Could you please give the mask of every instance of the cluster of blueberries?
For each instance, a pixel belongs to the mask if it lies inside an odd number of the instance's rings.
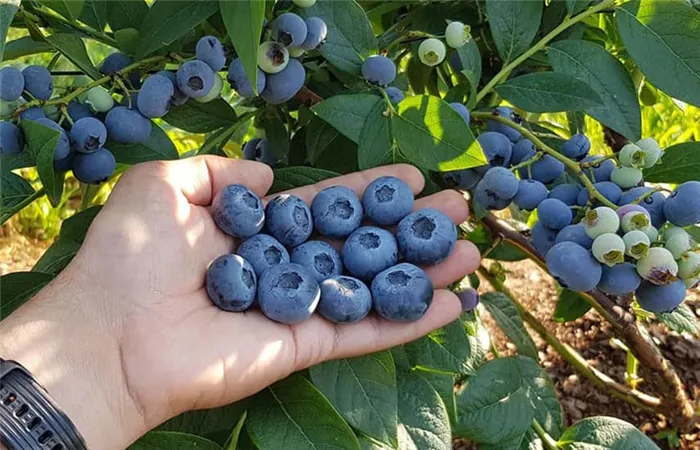
[[[396,177],[381,177],[369,184],[360,199],[352,190],[342,186],[335,186],[324,189],[315,196],[310,207],[301,199],[293,195],[281,195],[273,199],[264,208],[262,200],[244,186],[232,185],[219,192],[213,201],[212,212],[216,224],[226,234],[243,240],[235,254],[224,254],[209,266],[206,276],[206,288],[211,301],[224,311],[240,312],[256,306],[270,319],[287,324],[298,323],[307,319],[317,310],[323,317],[335,323],[352,323],[363,319],[372,309],[386,320],[404,322],[417,320],[423,316],[432,302],[433,288],[431,281],[419,266],[435,265],[449,256],[457,241],[457,228],[449,217],[437,210],[428,208],[413,212],[414,197],[409,185]],[[340,252],[325,240],[344,241]],[[374,225],[362,225],[364,219],[371,221]],[[319,239],[309,240],[315,230]]]
[[[532,243],[537,252],[544,256],[549,270],[564,287],[583,292],[597,289],[609,295],[622,296],[635,293],[639,304],[646,310],[654,312],[670,312],[683,302],[687,289],[695,287],[700,279],[700,256],[691,237],[683,228],[700,222],[700,182],[692,181],[681,184],[667,197],[661,192],[644,185],[641,169],[655,166],[663,151],[654,139],[648,138],[624,146],[616,156],[619,166],[613,159],[589,156],[591,144],[585,135],[575,135],[560,148],[561,154],[578,163],[598,192],[618,209],[601,206],[585,187],[576,183],[558,183],[565,171],[565,165],[553,156],[540,152],[530,140],[523,138],[518,130],[496,121],[488,121],[488,131],[477,137],[489,163],[485,166],[444,174],[448,183],[471,191],[476,202],[490,210],[502,210],[512,204],[525,211],[537,211],[538,221],[532,229]],[[519,124],[522,120],[510,107],[499,107],[494,112]]]

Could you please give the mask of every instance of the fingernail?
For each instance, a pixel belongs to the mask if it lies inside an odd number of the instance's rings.
[[[479,294],[475,289],[471,288],[467,288],[457,293],[457,295],[460,300],[462,307],[463,311],[468,312],[474,310],[479,303]]]

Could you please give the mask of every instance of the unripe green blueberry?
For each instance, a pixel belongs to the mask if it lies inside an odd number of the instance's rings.
[[[469,41],[470,37],[470,27],[466,27],[462,22],[454,21],[447,25],[445,33],[445,38],[447,45],[453,48],[460,48]]]
[[[620,219],[616,212],[612,208],[601,206],[587,212],[583,221],[586,232],[590,238],[594,239],[603,234],[610,233],[616,233],[620,226]]]
[[[676,279],[678,272],[678,265],[670,252],[664,248],[658,247],[651,247],[646,257],[639,259],[636,266],[638,272],[641,277],[655,284],[668,284]]]
[[[653,167],[657,163],[663,152],[657,141],[653,138],[643,138],[635,144],[645,153],[645,161],[644,168],[648,168]]]
[[[640,231],[644,232],[648,237],[651,243],[658,241],[659,235],[658,229],[652,226],[645,229],[641,230]]]
[[[316,0],[293,0],[294,4],[301,8],[308,8],[312,6],[316,3]]]
[[[650,216],[648,212],[635,211],[631,211],[623,216],[621,222],[621,227],[624,232],[628,232],[634,230],[643,230],[651,226],[651,221]]]
[[[0,99],[0,116],[9,116],[20,106],[20,102],[18,100],[12,101],[5,101]]]
[[[47,118],[48,118],[56,122],[60,119],[61,113],[59,108],[55,105],[49,105],[43,107],[44,112]]]
[[[299,47],[289,47],[288,50],[290,57],[297,58],[298,58],[304,55],[305,51],[303,48]]]
[[[223,88],[223,81],[221,77],[218,73],[214,73],[214,85],[207,95],[198,98],[194,98],[195,101],[202,103],[207,103],[219,97]]]
[[[686,230],[681,227],[671,226],[665,230],[663,234],[664,238],[668,241],[675,236],[681,235],[690,237]]]
[[[86,97],[85,103],[89,105],[94,112],[107,112],[114,107],[114,100],[108,90],[101,86],[96,86],[89,90]]]
[[[617,167],[612,171],[611,176],[611,181],[619,186],[624,189],[631,188],[637,186],[642,180],[643,175],[641,170],[631,167]]]
[[[700,254],[693,252],[686,252],[683,256],[678,262],[678,275],[681,279],[685,280],[692,279],[700,277]]]
[[[625,253],[629,256],[635,259],[639,259],[648,255],[651,243],[649,238],[643,231],[637,230],[627,232],[623,237],[623,240],[625,244]]]
[[[692,289],[696,287],[700,281],[700,277],[696,278],[692,278],[683,280],[685,284],[687,289]]]
[[[616,234],[612,233],[606,233],[595,238],[591,250],[594,257],[601,263],[611,266],[624,262],[624,257],[626,246],[622,238]]]
[[[693,243],[689,235],[685,234],[685,235],[679,233],[666,240],[664,247],[671,252],[676,260],[680,259],[681,257],[693,247]]]
[[[271,74],[279,73],[287,67],[290,55],[288,49],[284,46],[275,42],[265,42],[260,45],[258,52],[258,66],[265,72]]]
[[[419,46],[418,53],[419,58],[423,64],[430,66],[435,66],[439,64],[444,60],[446,53],[445,45],[439,40],[435,38],[430,38],[423,41]]]
[[[639,168],[645,166],[645,152],[639,147],[635,144],[626,144],[621,150],[619,156],[619,160],[621,165],[627,167]]]

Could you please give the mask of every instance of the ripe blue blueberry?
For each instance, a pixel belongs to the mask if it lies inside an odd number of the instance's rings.
[[[208,64],[198,60],[192,60],[182,64],[176,74],[177,80],[177,84],[181,92],[189,97],[196,98],[200,98],[205,96],[214,88],[215,82],[215,76],[214,71],[210,68]]]
[[[494,120],[487,121],[487,131],[499,132],[505,135],[514,143],[521,139],[521,133],[508,125],[503,124]],[[496,107],[493,112],[494,114],[505,118],[519,125],[522,123],[522,119],[511,107]]]
[[[464,190],[472,190],[482,178],[486,170],[488,170],[489,166],[480,166],[480,167],[454,171],[444,172],[442,175],[444,181],[448,188],[458,188]]]
[[[587,233],[593,240],[604,233],[617,233],[620,226],[620,220],[615,210],[607,207],[601,206],[587,212],[583,221]]]
[[[564,203],[559,200],[549,198],[542,201],[537,207],[539,220],[545,226],[553,230],[560,230],[570,224],[573,219],[573,215],[571,209]]]
[[[663,212],[666,198],[662,192],[656,192],[638,203],[650,213],[653,227],[661,228],[667,220]],[[632,203],[653,189],[650,187],[643,186],[641,187],[636,187],[624,192],[619,201],[619,205],[626,205]]]
[[[611,267],[605,266],[602,269],[602,275],[597,287],[606,294],[620,296],[632,293],[637,289],[642,281],[637,272],[634,264],[625,262],[625,263],[615,265]]]
[[[364,78],[367,82],[381,86],[386,86],[393,82],[396,77],[396,64],[390,59],[381,55],[374,55],[367,58],[362,65],[361,71]]]
[[[538,221],[533,227],[531,231],[531,243],[540,256],[546,256],[550,249],[557,243],[557,236],[558,234],[556,230],[552,230],[546,227],[540,222]]]
[[[239,255],[226,254],[213,261],[206,271],[206,288],[209,298],[219,309],[230,312],[242,312],[248,309],[254,302],[257,289],[257,279],[255,271],[249,262]]]
[[[365,226],[360,228],[350,235],[344,244],[342,251],[342,260],[349,273],[363,280],[371,280],[380,272],[396,264],[398,257],[398,249],[395,237],[389,232],[381,228]]]
[[[234,184],[221,189],[215,196],[212,202],[211,211],[214,221],[223,232],[231,236],[241,238],[247,238],[259,233],[265,222],[265,214],[262,202],[258,196],[246,187],[238,184]]]
[[[168,112],[171,105],[174,94],[174,87],[171,81],[166,77],[159,75],[152,75],[146,79],[138,94],[137,101],[138,108],[142,115],[149,118],[159,118],[165,116]]]
[[[582,189],[578,185],[574,184],[562,184],[552,188],[547,197],[557,199],[563,202],[569,206],[573,206],[577,204],[577,198]]]
[[[257,96],[255,92],[253,92],[253,87],[251,82],[246,74],[240,59],[236,59],[230,64],[228,71],[228,80],[232,88],[241,96],[245,98],[253,98]],[[257,90],[258,96],[265,89],[266,83],[266,77],[264,72],[257,67]]]
[[[588,250],[573,242],[562,242],[553,246],[547,254],[546,259],[547,266],[551,274],[559,281],[561,285],[577,291],[584,292],[594,289],[600,281],[602,273],[602,267],[592,256]]]
[[[226,58],[224,48],[220,40],[213,36],[203,36],[197,43],[195,49],[195,58],[209,65],[214,72],[220,71],[226,65]]]
[[[67,157],[60,159],[54,161],[54,169],[60,172],[66,172],[73,169],[73,160],[76,152],[71,151]]]
[[[474,198],[483,207],[490,210],[500,210],[506,208],[512,199],[517,194],[519,183],[514,174],[508,169],[501,167],[491,167],[484,175],[481,181],[478,182],[474,191]]]
[[[343,274],[343,267],[340,255],[331,245],[323,241],[312,240],[304,243],[294,248],[291,253],[290,258],[291,262],[305,267],[314,277],[319,283],[328,278]]]
[[[0,99],[1,99],[7,102],[12,102],[16,100],[21,96],[25,86],[24,85],[25,81],[21,71],[13,66],[7,66],[0,69]]]
[[[321,297],[318,307],[318,312],[325,318],[334,323],[340,323],[344,324],[357,322],[367,316],[372,306],[372,299],[371,294],[367,286],[359,279],[347,276],[336,276],[327,279],[320,283]]]
[[[173,105],[180,106],[186,103],[190,98],[182,92],[179,88],[177,82],[177,78],[176,73],[168,70],[162,70],[154,74],[162,76],[166,78],[171,82],[173,86],[174,92],[171,102]]]
[[[312,215],[309,206],[301,199],[293,195],[280,195],[269,202],[265,210],[267,224],[266,228],[268,233],[274,237],[285,246],[292,247],[299,245],[307,240],[310,236],[313,230],[313,226]]]
[[[477,140],[483,150],[489,165],[493,167],[498,166],[504,167],[509,165],[511,160],[513,145],[504,134],[497,132],[487,132],[478,136]]]
[[[521,178],[530,178],[541,182],[547,184],[552,182],[563,174],[565,170],[564,164],[560,161],[549,155],[544,155],[542,158],[532,164],[528,173],[528,168],[521,168],[519,171]]]
[[[611,174],[616,167],[615,162],[609,159],[603,160],[599,157],[593,156],[585,157],[582,162],[591,163],[592,167],[588,167],[582,170],[590,180],[594,182],[609,181],[611,180]]]
[[[619,235],[612,233],[605,233],[595,238],[595,239],[591,248],[591,252],[596,259],[601,263],[611,266],[624,262],[624,258],[626,247],[624,240]]]
[[[472,288],[466,288],[455,293],[460,300],[463,311],[468,312],[473,311],[478,305],[480,300],[478,291]]]
[[[663,208],[664,214],[667,220],[674,225],[682,227],[693,225],[700,222],[700,182],[696,181],[690,181],[679,185],[667,199]]]
[[[561,146],[561,153],[571,159],[578,161],[584,159],[589,153],[591,146],[590,140],[584,134],[575,134]]]
[[[386,320],[398,322],[410,322],[419,320],[427,311],[432,302],[434,289],[432,283],[423,270],[409,263],[402,263],[387,269],[378,274],[372,282],[371,287],[374,308],[377,313]]]
[[[637,270],[641,277],[650,282],[656,284],[667,284],[675,280],[678,273],[678,265],[673,256],[667,249],[660,247],[653,247],[649,249],[648,254],[637,261]]]
[[[381,226],[388,226],[396,224],[413,210],[414,196],[410,186],[402,180],[396,177],[385,176],[376,179],[368,185],[363,194],[362,203],[365,213],[372,221]]]
[[[306,72],[302,64],[296,58],[289,61],[284,70],[278,73],[267,75],[266,80],[266,87],[260,96],[271,104],[281,104],[291,99],[300,91],[304,84]]]
[[[62,127],[52,120],[47,118],[42,119],[37,119],[35,122],[59,132],[59,136],[54,150],[54,160],[64,159],[70,152],[70,139],[67,133]]]
[[[23,134],[20,128],[10,122],[2,121],[0,124],[0,155],[11,155],[19,153],[23,150],[25,143]]]
[[[24,79],[24,89],[37,99],[42,100],[49,100],[53,91],[53,81],[50,71],[44,67],[39,65],[32,65],[25,68],[22,72]]]
[[[516,165],[526,161],[530,159],[535,156],[536,152],[536,148],[533,142],[528,139],[521,139],[513,146],[512,153],[510,162],[512,165]]]
[[[517,195],[513,198],[513,202],[520,208],[524,210],[531,211],[535,209],[542,201],[546,199],[548,195],[548,191],[545,185],[535,180],[520,180]]]
[[[94,115],[87,104],[81,103],[76,100],[73,100],[67,104],[67,110],[70,117],[74,122],[82,118],[89,117],[94,117]]]
[[[237,250],[238,254],[251,264],[258,278],[270,267],[290,262],[290,256],[287,250],[281,243],[271,236],[264,234],[257,234],[247,239],[241,243]]]
[[[114,52],[106,57],[100,65],[100,72],[106,75],[112,75],[122,70],[133,63],[133,59],[127,55],[120,52]],[[128,75],[129,83],[135,88],[140,87],[141,75],[138,71],[131,71]]]
[[[387,96],[392,103],[396,105],[397,104],[404,100],[405,96],[405,94],[399,89],[395,87],[391,86],[385,89]]]
[[[130,144],[135,143],[142,143],[148,141],[152,128],[152,122],[137,111],[123,106],[117,106],[108,112],[105,120],[105,124],[109,137],[118,142]]]
[[[636,297],[639,304],[644,310],[656,313],[662,313],[671,312],[677,308],[684,300],[686,295],[686,286],[683,280],[677,280],[665,285],[656,285],[647,281],[642,281],[641,285],[636,291]]]
[[[452,53],[449,59],[449,63],[452,69],[456,72],[461,72],[463,69],[463,65],[462,63],[458,52],[452,52]]]
[[[307,31],[306,40],[299,46],[303,49],[309,51],[318,48],[326,39],[328,30],[325,22],[320,17],[311,17],[305,20]]]
[[[39,107],[31,107],[22,112],[20,115],[21,120],[36,120],[42,118],[46,118],[46,115],[43,109]]]
[[[454,248],[457,238],[457,228],[450,218],[443,213],[433,208],[425,208],[410,214],[399,222],[396,233],[399,250],[407,262],[423,265],[434,265],[447,258]]]
[[[283,13],[276,18],[272,23],[272,35],[277,42],[287,47],[300,47],[306,41],[308,31],[306,23],[299,15],[292,13]]]
[[[104,124],[96,118],[87,117],[74,122],[70,131],[70,137],[76,150],[83,153],[90,153],[98,150],[105,144],[107,137],[107,130]]]
[[[292,263],[287,263],[274,266],[265,271],[258,282],[258,301],[260,308],[265,316],[275,321],[286,324],[296,324],[308,319],[317,308],[320,298],[320,287],[313,275],[305,267]]]
[[[268,165],[274,167],[279,161],[277,157],[274,153],[271,146],[267,140],[256,138],[254,138],[244,144],[242,151],[244,159],[253,161],[257,161]]]
[[[468,109],[464,104],[457,102],[452,102],[454,103],[449,103],[450,107],[458,113],[464,120],[467,125],[470,123],[470,113]]]
[[[587,249],[591,249],[594,240],[590,238],[586,232],[585,227],[583,223],[576,223],[578,224],[569,225],[563,228],[556,236],[555,243],[566,242],[573,242]]]
[[[321,190],[314,198],[311,205],[311,209],[314,225],[316,229],[321,235],[336,238],[344,238],[348,236],[360,226],[363,216],[363,208],[361,202],[355,193],[347,187],[341,186],[334,186]]]
[[[116,162],[114,156],[110,151],[103,147],[95,152],[91,153],[75,153],[72,162],[72,168],[75,178],[84,183],[89,184],[98,184],[108,180],[111,176],[116,168]]]
[[[594,183],[594,187],[608,200],[614,204],[618,203],[622,194],[621,188],[616,184],[610,181],[604,181],[600,182]],[[577,197],[577,204],[580,206],[586,206],[590,198],[590,194],[587,189],[581,189]],[[594,204],[599,204],[598,200],[594,200]]]

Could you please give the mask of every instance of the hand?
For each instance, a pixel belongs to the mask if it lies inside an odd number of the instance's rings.
[[[420,321],[405,324],[391,323],[372,316],[354,325],[334,325],[317,315],[305,322],[290,327],[268,320],[258,310],[239,314],[222,312],[211,304],[203,287],[207,265],[218,256],[235,250],[236,242],[218,230],[207,208],[216,192],[232,183],[244,184],[262,197],[271,186],[273,175],[267,166],[251,162],[214,157],[198,157],[171,162],[158,162],[139,165],[126,172],[91,227],[79,253],[57,279],[1,324],[3,329],[2,356],[24,363],[41,381],[85,436],[91,449],[102,450],[122,449],[161,422],[187,410],[216,407],[242,399],[291,373],[329,359],[356,356],[395,346],[418,338],[456,319],[461,311],[459,299],[444,287],[477,269],[480,254],[473,244],[460,240],[448,260],[426,270],[436,287],[433,305]],[[412,166],[396,165],[357,173],[290,191],[310,203],[318,189],[340,183],[360,194],[369,182],[382,175],[400,176],[418,193],[423,188],[423,176]],[[467,218],[467,203],[456,191],[445,191],[416,201],[416,209],[429,206],[442,210],[458,224]]]

